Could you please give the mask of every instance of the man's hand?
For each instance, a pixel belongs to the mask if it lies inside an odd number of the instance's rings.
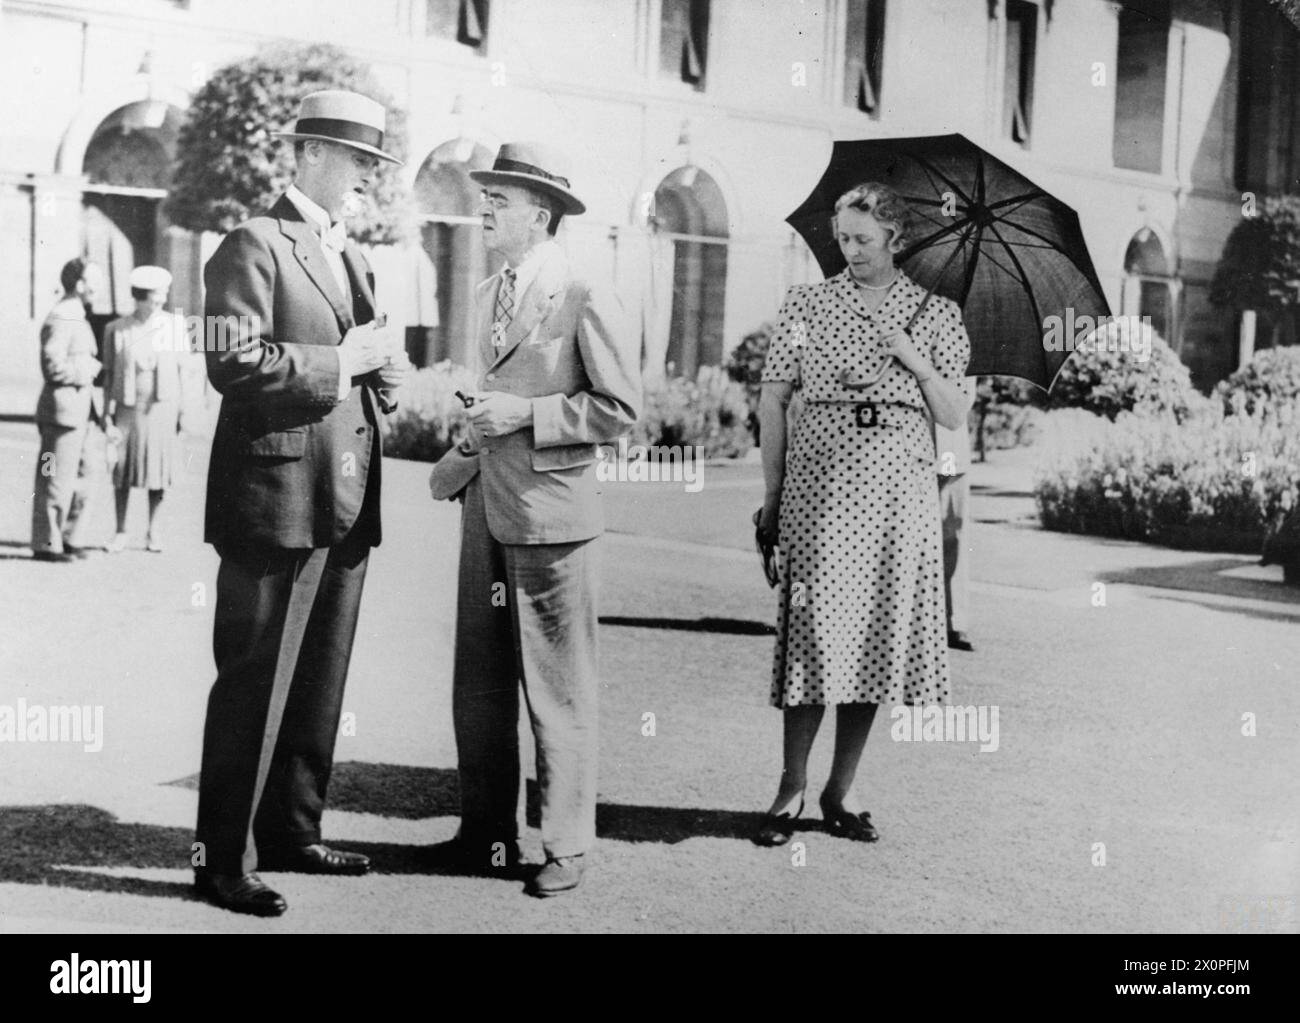
[[[391,341],[386,330],[378,329],[371,323],[354,327],[347,332],[339,345],[340,354],[350,376],[361,376],[384,365],[391,349]]]
[[[404,383],[412,367],[410,359],[404,350],[397,354],[388,356],[388,361],[377,370],[380,387],[387,389],[396,389]]]
[[[105,428],[106,439],[109,444],[118,444],[122,443],[124,436],[123,432],[115,423],[109,422]]]
[[[490,392],[479,398],[467,413],[471,422],[482,436],[491,437],[500,436],[515,432],[532,424],[532,404],[530,400],[503,392]]]

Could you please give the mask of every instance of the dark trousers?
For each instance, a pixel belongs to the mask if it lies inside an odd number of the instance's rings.
[[[336,547],[311,550],[221,550],[213,644],[218,676],[209,696],[204,736],[196,841],[202,843],[208,870],[236,875],[256,869],[258,849],[312,844],[320,840],[320,821],[330,776],[346,678],[370,548],[348,537]]]
[[[969,591],[970,555],[965,546],[964,530],[969,513],[969,481],[965,473],[953,475],[939,475],[939,481],[944,565],[944,577],[948,630],[963,632],[969,627]]]

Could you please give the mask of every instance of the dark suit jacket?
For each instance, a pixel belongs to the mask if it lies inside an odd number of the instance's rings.
[[[213,338],[212,317],[229,317],[226,350],[206,350],[208,376],[223,398],[211,451],[204,538],[219,549],[256,547],[301,548],[334,546],[355,527],[362,542],[373,547],[380,543],[379,497],[381,444],[376,410],[392,411],[370,376],[354,378],[347,400],[338,402],[338,356],[328,349],[337,346],[348,329],[374,319],[373,277],[362,254],[349,240],[344,254],[352,295],[340,295],[315,232],[288,199],[282,196],[267,214],[254,217],[229,233],[205,267],[207,336]]]

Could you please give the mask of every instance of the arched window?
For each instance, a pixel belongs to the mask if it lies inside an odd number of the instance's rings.
[[[411,354],[417,365],[428,365],[447,359],[470,366],[475,335],[474,310],[475,287],[489,275],[479,219],[475,214],[481,187],[470,179],[469,171],[491,168],[493,156],[487,148],[465,140],[454,140],[436,147],[422,165],[415,180],[415,198],[420,216],[423,246],[435,269],[439,325],[427,329],[423,349]]]
[[[133,310],[128,281],[130,271],[137,265],[161,263],[165,259],[160,242],[166,226],[160,208],[170,186],[176,151],[176,138],[183,113],[160,100],[141,100],[118,108],[98,126],[87,147],[81,169],[87,180],[83,193],[84,250],[88,258],[105,269],[107,285],[96,294],[93,308],[95,316],[107,319]]]
[[[1144,228],[1133,237],[1126,250],[1123,307],[1125,314],[1149,317],[1154,331],[1177,350],[1179,346],[1175,331],[1175,283],[1160,239],[1148,228]]]
[[[659,236],[671,240],[674,246],[672,307],[666,358],[670,372],[693,379],[701,366],[719,365],[722,359],[727,267],[728,217],[723,193],[712,177],[698,167],[688,166],[674,171],[661,182],[654,195],[652,226]]]

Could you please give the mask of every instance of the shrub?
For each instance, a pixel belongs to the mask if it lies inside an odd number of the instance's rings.
[[[1214,395],[1222,401],[1226,415],[1241,411],[1252,414],[1266,407],[1294,403],[1300,398],[1300,347],[1266,349],[1260,352],[1247,364],[1219,383]]]
[[[1241,219],[1228,238],[1210,286],[1210,302],[1238,310],[1252,309],[1263,313],[1271,327],[1272,342],[1277,345],[1283,337],[1294,336],[1297,309],[1300,305],[1300,196],[1294,195],[1265,196],[1257,210]]]
[[[476,380],[469,370],[449,361],[444,361],[412,372],[398,393],[399,409],[391,416],[386,418],[387,431],[384,443],[384,454],[392,457],[423,461],[436,461],[464,437],[468,420],[463,404],[455,395],[456,390],[471,394],[476,388]]]
[[[758,416],[758,409],[761,392],[761,376],[774,327],[772,323],[766,322],[745,337],[730,354],[725,368],[728,376],[744,387],[748,409],[748,423],[755,443],[760,443],[760,426]]]
[[[1073,410],[1049,413],[1046,428],[1048,460],[1039,467],[1034,487],[1041,523],[1047,529],[1153,542],[1175,547],[1257,553],[1268,525],[1278,520],[1300,499],[1300,435],[1291,406],[1225,417],[1220,407],[1208,402],[1197,415],[1180,424],[1174,417],[1143,412],[1120,412],[1114,420]]]
[[[630,443],[643,445],[703,447],[705,457],[740,457],[753,446],[747,423],[749,413],[744,386],[728,378],[720,367],[701,367],[695,381],[680,377],[669,377],[661,387],[646,393],[643,414],[633,430]]]
[[[1160,337],[1145,327],[1140,334],[1129,329],[1129,319],[1111,322],[1104,331],[1098,332],[1095,344],[1089,339],[1066,360],[1052,386],[1048,398],[1048,408],[1083,408],[1114,421],[1121,412],[1167,413],[1180,423],[1207,402],[1194,387],[1187,367]],[[1146,349],[1149,342],[1147,358],[1134,348]]]
[[[972,436],[972,449],[982,457],[986,449],[1006,449],[1033,444],[1038,436],[1043,400],[1040,389],[1019,378],[1003,376],[978,377],[970,421]]]
[[[272,138],[271,132],[290,126],[303,96],[316,90],[336,88],[359,92],[381,103],[386,109],[385,149],[402,159],[406,150],[405,117],[365,64],[335,45],[273,44],[254,55],[220,67],[195,92],[179,135],[177,168],[167,203],[167,214],[176,225],[195,231],[229,231],[257,211],[264,209],[291,183],[293,167],[292,144]],[[382,160],[363,209],[350,222],[350,234],[359,241],[381,244],[400,240],[411,228],[402,192],[400,169]]]

